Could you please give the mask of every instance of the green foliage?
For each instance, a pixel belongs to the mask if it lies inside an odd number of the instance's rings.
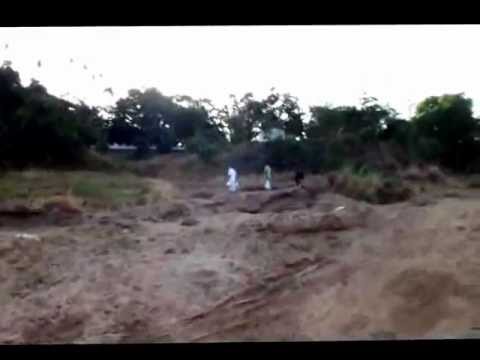
[[[134,203],[144,195],[148,193],[148,186],[137,178],[127,174],[123,174],[120,176],[113,177],[101,174],[95,174],[95,176],[76,176],[70,179],[71,185],[71,191],[74,196],[90,201],[106,204],[119,205],[130,203]]]
[[[220,153],[221,147],[217,143],[209,141],[205,136],[201,135],[197,135],[190,139],[187,143],[187,150],[193,153],[197,154],[200,159],[206,162],[212,162],[215,157]]]
[[[397,114],[393,109],[387,106],[380,106],[375,98],[365,98],[362,103],[362,107],[358,108],[349,106],[336,107],[334,108],[326,106],[312,107],[311,109],[312,121],[307,125],[306,133],[308,138],[331,139],[342,134],[352,134],[359,135],[362,141],[366,142],[376,141],[382,132],[387,122],[391,121],[396,118]]]
[[[187,142],[200,132],[213,127],[220,137],[224,137],[219,124],[214,124],[214,120],[210,115],[206,108],[210,104],[208,100],[197,101],[187,96],[169,97],[164,95],[155,89],[148,89],[143,92],[139,90],[130,90],[127,98],[119,99],[112,112],[113,121],[109,131],[109,141],[124,144],[133,144],[137,146],[136,158],[147,157],[150,146],[155,146],[158,153],[163,154],[170,152],[172,148],[180,142]]]
[[[263,171],[264,166],[267,162],[268,158],[265,144],[256,142],[249,143],[245,142],[240,144],[232,146],[225,158],[226,163],[235,167],[240,173],[257,172]]]
[[[278,140],[266,143],[265,146],[265,151],[267,155],[265,161],[277,170],[291,170],[297,168],[301,168],[316,173],[320,171],[324,165],[325,161],[325,147],[323,143],[315,140],[299,141],[291,139],[284,140]]]
[[[248,93],[238,100],[233,96],[233,113],[226,119],[232,143],[237,144],[251,141],[261,134],[269,131],[273,129],[280,129],[284,131],[286,135],[292,138],[303,138],[304,130],[303,114],[298,103],[298,99],[288,94],[281,94],[272,91],[265,99],[259,100],[254,99],[252,94]]]
[[[411,138],[413,131],[412,123],[408,121],[401,119],[394,118],[388,119],[385,123],[385,127],[380,134],[380,140],[385,141],[392,141],[400,145],[405,146],[409,146]]]
[[[199,158],[208,163],[213,161],[218,154],[226,149],[228,145],[228,143],[225,138],[221,131],[215,126],[211,124],[208,124],[197,130],[195,136],[186,141],[186,145],[187,151],[197,154]]]
[[[102,129],[95,145],[95,148],[97,152],[102,154],[107,153],[109,148],[108,143],[108,132]]]
[[[41,204],[55,197],[67,197],[71,195],[79,200],[79,204],[87,202],[87,206],[90,205],[106,207],[127,205],[136,203],[144,199],[154,198],[155,193],[146,180],[128,173],[111,174],[94,171],[50,171],[34,169],[20,171],[9,171],[0,178],[0,201],[16,199],[21,199],[33,204]]]
[[[147,158],[149,156],[150,152],[150,143],[146,136],[142,135],[136,137],[133,143],[136,147],[135,151],[133,155],[134,159],[138,160]]]
[[[95,147],[98,153],[107,152],[109,142],[136,146],[135,158],[140,159],[150,156],[152,148],[159,154],[169,153],[178,143],[185,144],[188,151],[197,154],[203,161],[210,162],[232,145],[234,150],[226,156],[247,168],[261,169],[266,162],[278,170],[291,170],[296,167],[315,172],[339,169],[347,164],[366,164],[372,168],[381,169],[388,163],[392,168],[420,161],[438,164],[456,171],[471,172],[480,170],[480,132],[479,121],[473,117],[472,100],[461,94],[446,95],[429,97],[418,105],[414,118],[409,121],[399,118],[395,110],[373,98],[364,98],[360,106],[315,106],[310,108],[310,122],[306,122],[297,99],[289,94],[281,94],[273,90],[264,99],[257,99],[249,92],[238,100],[232,96],[232,107],[217,108],[207,99],[193,99],[188,96],[167,96],[153,88],[144,90],[132,89],[111,108],[107,119],[100,115],[100,111],[83,103],[75,104],[53,96],[35,79],[29,86],[22,86],[18,74],[6,62],[0,69],[0,167],[47,166],[77,166],[84,164],[89,148]],[[270,141],[266,135],[276,128],[285,138]],[[264,144],[254,143],[262,138],[268,141]]]
[[[309,170],[313,173],[318,173],[325,168],[325,162],[326,147],[324,143],[320,141],[316,140],[310,140],[308,139],[302,142],[303,152],[303,165],[302,167]]]
[[[352,166],[344,166],[338,174],[335,186],[337,191],[347,196],[357,199],[373,203],[384,204],[407,200],[412,195],[412,191],[403,183],[401,179],[394,177],[387,178],[380,173],[364,166],[356,168]]]
[[[52,166],[63,165],[71,166],[80,163],[87,148],[96,143],[99,136],[102,121],[97,110],[82,103],[74,104],[50,95],[36,80],[26,87],[21,86],[19,75],[9,67],[1,67],[0,72],[0,158],[5,166],[23,167],[31,164]]]
[[[472,107],[472,103],[471,99],[465,98],[463,94],[456,94],[454,95],[447,95],[430,97],[426,99],[418,105],[413,122],[417,134],[419,139],[418,144],[420,156],[427,161],[436,161],[440,162],[445,166],[457,170],[465,170],[477,155],[478,148],[478,144],[475,138],[475,134],[478,130],[478,120],[473,117]]]
[[[480,189],[480,175],[474,175],[469,178],[467,182],[468,187],[474,189]]]
[[[301,142],[294,140],[290,140],[278,140],[270,142],[266,144],[267,162],[274,168],[280,170],[285,170],[295,168],[301,165],[304,161],[304,150]]]

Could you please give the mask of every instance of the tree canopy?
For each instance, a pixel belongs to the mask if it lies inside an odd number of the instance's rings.
[[[478,119],[474,119],[472,108],[473,104],[471,99],[467,98],[462,94],[452,94],[454,95],[433,96],[426,99],[418,104],[415,115],[412,121],[416,129],[417,135],[425,149],[422,148],[423,155],[429,160],[437,161],[448,167],[458,170],[462,170],[466,168],[471,161],[478,155],[478,142],[475,138],[478,131],[479,125]]]
[[[146,155],[153,148],[158,153],[169,153],[176,144],[183,144],[189,152],[195,153],[206,161],[211,161],[219,153],[233,148],[238,145],[266,141],[265,146],[243,147],[249,151],[248,159],[252,160],[251,150],[262,151],[258,157],[278,168],[305,167],[315,171],[326,170],[354,162],[367,163],[369,156],[379,157],[385,144],[395,147],[398,154],[407,155],[409,161],[435,162],[456,171],[471,170],[480,160],[480,121],[473,116],[473,101],[462,94],[450,94],[429,97],[419,103],[412,119],[402,119],[394,109],[372,97],[363,98],[360,106],[312,106],[307,114],[303,112],[298,99],[287,93],[281,94],[272,89],[268,95],[259,99],[248,93],[239,98],[231,95],[231,104],[219,108],[207,99],[195,99],[186,95],[167,96],[153,87],[143,90],[131,89],[126,96],[117,100],[114,106],[107,109],[89,106],[81,102],[74,103],[49,94],[46,88],[35,79],[27,86],[22,85],[19,74],[5,61],[0,70],[0,164],[4,166],[24,166],[33,165],[50,166],[80,163],[85,151],[94,146],[97,150],[108,151],[108,144],[136,145],[138,156]],[[273,129],[282,130],[286,137],[271,141],[264,135]],[[108,92],[113,95],[113,90],[107,87]]]

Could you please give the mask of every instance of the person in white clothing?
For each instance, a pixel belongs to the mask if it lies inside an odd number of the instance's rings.
[[[264,168],[265,185],[264,186],[266,190],[271,190],[272,188],[272,172],[271,168],[267,163]]]
[[[236,192],[239,188],[238,176],[236,171],[233,167],[229,167],[227,172],[228,180],[226,184],[229,189],[229,191],[234,192]]]

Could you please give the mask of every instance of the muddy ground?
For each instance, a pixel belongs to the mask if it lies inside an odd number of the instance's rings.
[[[291,187],[289,181],[277,182],[277,190],[266,192],[251,186],[236,194],[227,194],[223,178],[214,177],[191,181],[158,180],[157,187],[168,187],[172,196],[157,203],[114,210],[73,215],[70,222],[50,222],[35,215],[14,221],[8,217],[0,218],[0,343],[81,343],[302,340],[474,337],[480,324],[480,196],[479,190],[442,188],[405,202],[388,205],[372,205],[325,191],[316,194]],[[19,232],[39,237],[19,236]]]

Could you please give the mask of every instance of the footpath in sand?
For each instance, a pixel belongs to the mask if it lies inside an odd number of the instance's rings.
[[[438,194],[422,204],[411,202],[375,206],[330,193],[313,194],[297,189],[285,189],[269,192],[252,190],[233,195],[225,193],[220,181],[201,183],[192,190],[179,186],[170,200],[111,212],[84,214],[78,221],[64,225],[25,221],[13,225],[3,218],[0,228],[0,343],[50,343],[297,340],[475,337],[475,328],[480,326],[480,198],[472,189],[449,198]],[[39,238],[15,237],[19,232],[36,234]]]

